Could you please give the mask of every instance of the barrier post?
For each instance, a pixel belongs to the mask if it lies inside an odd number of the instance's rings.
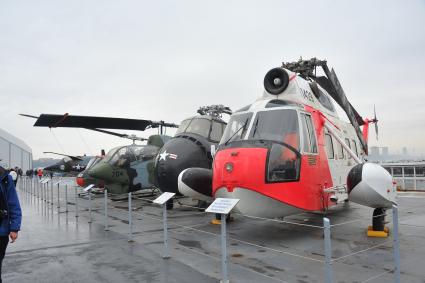
[[[399,246],[398,217],[398,206],[393,204],[392,208],[393,228],[393,243],[394,261],[395,265],[394,272],[394,280],[396,283],[400,283],[400,253]]]
[[[50,180],[50,182],[51,186],[50,184],[51,189],[50,187],[51,191],[50,194],[51,200],[50,205],[52,206],[52,210],[53,210],[54,200],[54,191],[53,184],[53,180]]]
[[[57,186],[57,207],[59,213],[60,207],[60,184],[58,181]]]
[[[168,249],[168,237],[167,212],[166,205],[164,204],[162,205],[163,211],[163,223],[164,239],[163,258],[166,259],[170,258],[169,252]]]
[[[79,217],[78,212],[78,187],[75,187],[75,217],[77,218]]]
[[[332,259],[331,238],[330,221],[327,217],[323,218],[324,228],[324,235],[325,255],[325,282],[328,283],[332,283],[333,281]]]
[[[88,223],[92,223],[92,210],[91,195],[91,190],[88,190],[87,194],[88,192],[89,204],[89,219]]]
[[[168,249],[168,234],[167,215],[167,211],[166,204],[175,194],[176,193],[165,192],[162,194],[154,200],[153,199],[153,203],[158,204],[162,206],[163,214],[163,229],[164,239],[163,254],[162,258],[166,259],[170,258],[169,252]]]
[[[68,191],[67,193],[68,189],[67,184],[65,186],[65,212],[68,213]]]
[[[221,243],[222,263],[222,278],[221,283],[227,283],[229,282],[228,275],[228,262],[227,247],[227,243],[226,222],[226,214],[221,214]]]
[[[133,231],[132,230],[132,194],[130,191],[128,194],[128,216],[129,228],[128,237],[128,241],[131,242],[133,241],[132,236]]]
[[[240,199],[222,198],[216,198],[212,204],[205,210],[205,212],[217,214],[221,214],[221,253],[222,275],[222,280],[219,281],[222,283],[229,283],[228,266],[227,242],[226,222],[226,218],[232,209],[236,206]]]
[[[107,194],[107,190],[105,187],[104,192],[104,226],[105,226],[104,230],[107,231],[109,230],[108,225],[108,205],[107,200],[108,202]]]

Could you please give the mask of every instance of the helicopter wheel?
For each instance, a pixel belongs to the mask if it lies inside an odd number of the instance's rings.
[[[174,201],[172,197],[171,199],[166,202],[166,209],[168,210],[172,210],[174,207]]]
[[[373,231],[384,231],[385,227],[385,215],[386,211],[385,208],[375,208],[373,214],[372,225]]]
[[[204,201],[198,200],[198,211],[203,212],[201,211],[205,211],[205,210],[208,206],[208,202]]]

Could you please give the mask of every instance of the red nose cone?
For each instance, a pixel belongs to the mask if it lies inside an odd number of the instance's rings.
[[[84,178],[80,177],[78,177],[76,178],[76,182],[80,187],[84,187]]]

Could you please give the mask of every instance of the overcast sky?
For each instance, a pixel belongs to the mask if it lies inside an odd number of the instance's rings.
[[[25,141],[33,150],[34,158],[43,157],[42,151],[64,151],[69,154],[98,153],[101,148],[108,149],[129,142],[122,139],[86,130],[34,128],[32,120],[21,117],[17,113],[39,114],[43,113],[108,116],[162,120],[178,123],[187,116],[194,114],[199,105],[224,104],[234,109],[249,104],[262,94],[264,73],[283,62],[312,57],[324,58],[335,68],[346,94],[361,115],[371,117],[375,103],[380,123],[380,135],[378,143],[371,133],[370,145],[388,146],[393,154],[405,146],[416,153],[425,153],[425,82],[424,78],[425,56],[425,1],[228,1],[126,1],[92,1],[84,0],[62,1],[12,1],[0,0],[0,127]],[[155,131],[150,131],[138,135],[147,136]]]

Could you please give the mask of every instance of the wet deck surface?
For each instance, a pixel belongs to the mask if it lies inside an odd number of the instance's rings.
[[[9,245],[3,265],[3,282],[218,282],[221,274],[220,255],[220,227],[209,223],[213,217],[188,206],[193,205],[189,200],[181,200],[182,205],[176,204],[174,210],[168,212],[169,226],[169,242],[171,258],[165,261],[161,256],[163,247],[162,212],[161,208],[150,204],[144,199],[133,198],[133,242],[128,243],[128,204],[126,200],[108,201],[110,231],[104,231],[103,195],[94,196],[92,200],[92,224],[88,223],[89,217],[87,196],[78,197],[79,217],[75,218],[75,198],[72,180],[65,180],[63,184],[68,183],[68,213],[65,212],[65,187],[60,188],[60,209],[57,208],[57,192],[55,187],[53,206],[20,189],[20,197],[24,213],[24,221],[18,242]],[[304,213],[285,218],[288,222],[298,223],[304,226],[249,218],[234,214],[234,221],[228,225],[230,262],[229,271],[231,282],[324,282],[323,230],[314,226],[322,226],[322,216]],[[393,257],[392,238],[367,238],[365,231],[371,220],[372,209],[354,204],[350,204],[328,215],[332,224],[349,223],[332,227],[332,241],[334,282],[393,282]],[[425,282],[425,194],[406,193],[399,197],[401,260],[401,282]],[[391,221],[391,210],[389,216],[386,220]],[[392,222],[387,225],[392,229]]]

